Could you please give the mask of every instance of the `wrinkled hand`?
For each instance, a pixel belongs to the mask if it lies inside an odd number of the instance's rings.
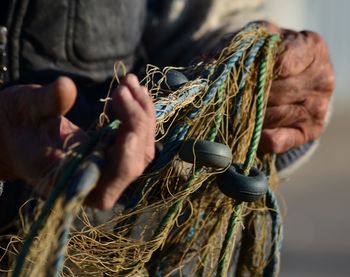
[[[330,100],[335,84],[335,79],[326,44],[318,34],[306,31],[298,32],[289,30],[281,29],[269,23],[265,23],[270,31],[281,34],[282,41],[278,55],[275,69],[276,69],[277,78],[273,81],[271,88],[260,145],[260,150],[264,152],[282,153],[288,150],[302,145],[312,140],[319,138],[323,130]]]
[[[116,116],[123,122],[117,132],[115,143],[109,150],[108,148],[106,167],[102,175],[102,179],[96,188],[88,197],[88,203],[92,206],[102,209],[107,209],[112,208],[115,202],[130,183],[140,176],[148,164],[153,160],[155,151],[155,110],[151,99],[146,88],[140,85],[135,75],[128,74],[121,82],[115,91],[113,97],[112,106]]]
[[[71,137],[70,141],[79,140],[86,137],[85,133],[64,116],[72,107],[76,99],[77,91],[73,82],[69,78],[61,77],[55,82],[46,86],[32,85],[14,86],[0,91],[0,180],[23,180],[34,185],[40,184],[44,177],[60,162],[64,155],[62,147],[67,138]],[[153,158],[154,152],[154,140],[155,118],[153,105],[145,87],[140,86],[136,77],[132,75],[127,75],[115,92],[112,103],[116,115],[122,122],[114,143],[107,151],[108,167],[103,169],[102,179],[95,190],[89,195],[87,203],[91,206],[103,209],[111,208],[124,190],[134,179],[138,177]]]
[[[75,86],[69,78],[59,78],[56,82],[46,86],[32,85],[25,85],[9,87],[0,92],[0,177],[4,180],[15,180],[19,179],[24,180],[30,183],[34,183],[44,177],[52,167],[56,165],[63,156],[62,145],[65,139],[70,135],[78,134],[82,131],[63,116],[72,106],[76,97],[76,90]]]

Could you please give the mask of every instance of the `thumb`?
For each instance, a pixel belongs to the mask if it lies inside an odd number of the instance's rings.
[[[27,99],[30,104],[30,111],[32,119],[38,119],[50,117],[55,117],[64,115],[70,110],[74,103],[76,99],[77,95],[77,90],[75,85],[71,79],[67,77],[59,77],[57,80],[50,84],[31,90],[27,95]]]

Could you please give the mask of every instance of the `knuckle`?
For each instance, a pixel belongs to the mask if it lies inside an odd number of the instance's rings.
[[[260,20],[258,21],[255,22],[262,25],[270,32],[275,33],[281,33],[281,29],[276,25],[270,22],[271,21],[263,20]]]
[[[133,129],[141,132],[145,132],[146,129],[148,124],[147,117],[145,113],[141,110],[136,110],[135,108],[130,114],[130,118],[129,116],[128,122],[132,128]]]
[[[282,153],[283,151],[282,144],[280,138],[273,134],[268,133],[270,134],[264,134],[264,140],[265,148],[268,152],[273,153]]]
[[[306,143],[310,141],[318,139],[321,135],[323,128],[323,124],[316,124],[318,125],[314,126],[308,130],[306,131],[307,135],[305,140],[305,144]]]
[[[275,106],[267,107],[265,115],[265,120],[268,122],[275,122],[280,120],[283,116],[284,110],[284,106],[280,105]]]
[[[336,80],[335,74],[332,68],[331,68],[323,78],[325,83],[324,88],[325,90],[331,93],[335,90]]]
[[[279,143],[279,142],[274,139],[271,142],[271,152],[274,153],[278,154],[281,153],[285,152],[285,148],[284,150],[283,145]]]
[[[315,139],[318,137],[317,132],[318,134],[317,130],[320,128],[318,124],[317,126],[315,125],[304,124],[299,127],[300,135],[300,141],[298,141],[298,144],[293,147],[298,147]]]
[[[305,109],[307,109],[308,113],[308,119],[302,122],[303,123],[307,123],[312,127],[318,125],[323,126],[328,110],[329,104],[329,98],[327,97],[320,97],[318,96],[317,98],[313,97],[309,99],[305,102]]]
[[[297,122],[305,122],[309,120],[310,116],[310,112],[308,108],[305,106],[306,102],[302,103],[304,104],[296,105],[295,108],[294,112],[290,113],[290,116],[295,117]]]
[[[310,138],[311,132],[310,134],[311,129],[305,124],[303,124],[299,129],[301,137],[300,141],[297,146],[296,144],[295,147],[297,147],[306,143],[311,140],[311,136]]]
[[[304,30],[300,32],[306,39],[311,41],[315,46],[324,47],[325,43],[324,39],[316,32],[308,30]]]
[[[323,99],[319,101],[318,105],[315,106],[315,116],[316,122],[318,122],[322,124],[323,125],[326,114],[327,114],[329,103],[328,99]]]
[[[274,68],[274,70],[276,73],[278,77],[283,78],[288,77],[290,74],[291,76],[290,70],[292,61],[291,60],[287,54],[290,50],[291,49],[288,44],[283,48],[283,52],[280,52]]]

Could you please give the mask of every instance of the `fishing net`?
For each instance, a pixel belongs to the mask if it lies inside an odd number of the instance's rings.
[[[107,122],[106,117],[88,142],[68,149],[65,160],[57,171],[55,186],[46,200],[38,200],[30,216],[21,215],[22,227],[19,234],[12,236],[5,253],[12,262],[10,270],[2,270],[12,276],[178,276],[226,276],[235,269],[237,276],[275,276],[278,272],[281,231],[281,221],[274,193],[275,183],[274,157],[270,155],[256,155],[269,91],[273,75],[273,67],[279,39],[277,35],[271,35],[260,25],[250,24],[229,41],[219,54],[205,58],[197,64],[186,68],[159,68],[149,65],[144,82],[154,100],[157,121],[156,138],[161,147],[154,162],[136,182],[131,185],[123,197],[123,205],[119,205],[103,224],[94,224],[90,211],[82,206],[84,199],[98,181],[103,157],[103,150],[109,143],[119,125],[119,121]],[[255,201],[247,202],[239,197],[228,197],[221,187],[233,186],[225,183],[218,186],[219,177],[227,171],[231,163],[240,166],[235,174],[249,178],[253,169],[266,174],[269,185],[263,196]],[[204,142],[211,144],[215,143],[226,146],[230,151],[229,164],[221,168],[206,164],[196,152],[196,143]],[[184,161],[181,155],[185,143],[191,141],[191,147],[184,156],[193,154],[193,161]]]

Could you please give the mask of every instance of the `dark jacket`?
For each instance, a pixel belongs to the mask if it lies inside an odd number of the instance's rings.
[[[113,66],[116,61],[121,61],[125,64],[128,71],[132,70],[137,58],[145,22],[146,10],[146,0],[104,0],[100,1],[90,0],[73,1],[63,0],[52,1],[42,0],[21,0],[13,1],[1,0],[2,22],[8,29],[7,57],[8,69],[7,84],[26,83],[36,83],[43,84],[51,82],[61,75],[69,76],[74,80],[80,90],[77,103],[68,117],[80,126],[87,127],[96,118],[101,110],[99,99],[105,97],[107,84],[113,73]]]

